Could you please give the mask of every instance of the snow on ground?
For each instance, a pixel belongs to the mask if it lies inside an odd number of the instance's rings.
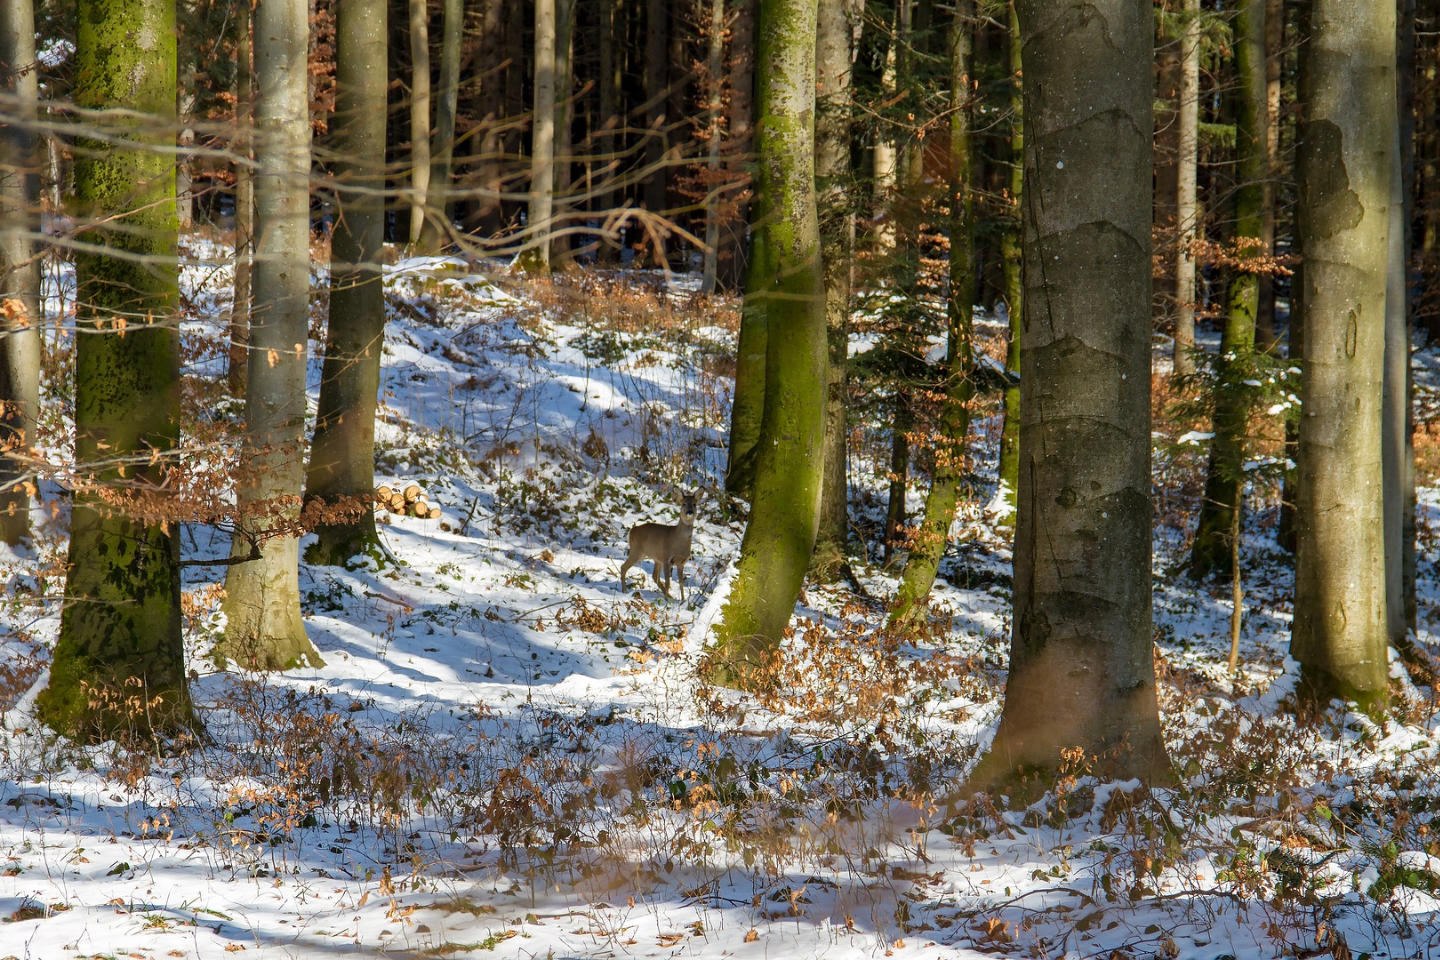
[[[1199,587],[1168,572],[1183,550],[1199,455],[1157,455],[1156,647],[1169,746],[1182,782],[1167,790],[1096,780],[1081,766],[1025,796],[967,798],[957,789],[998,722],[1009,638],[1009,548],[991,510],[996,422],[980,421],[976,471],[925,637],[885,636],[882,608],[839,587],[811,586],[802,600],[776,696],[746,699],[699,683],[694,662],[743,530],[720,499],[734,313],[703,307],[683,290],[656,297],[601,283],[536,292],[452,258],[403,261],[391,269],[377,483],[419,483],[444,516],[425,520],[380,514],[389,563],[301,568],[307,626],[326,666],[259,678],[216,669],[208,655],[220,629],[216,568],[187,568],[187,645],[209,741],[158,758],[119,743],[86,749],[55,739],[30,718],[58,621],[64,510],[47,519],[37,550],[0,555],[6,590],[0,696],[0,957],[447,956],[479,951],[518,957],[1116,957],[1439,956],[1436,742],[1440,728],[1433,692],[1415,689],[1383,723],[1358,714],[1300,723],[1286,711],[1296,666],[1286,658],[1289,576],[1262,496],[1246,534],[1248,609],[1240,680],[1225,676],[1229,586]],[[661,597],[651,580],[616,583],[627,527],[644,519],[674,519],[677,489],[700,489],[703,503],[685,599]],[[224,366],[212,318],[224,315],[231,276],[222,258],[201,247],[182,278],[193,312],[189,375],[216,377]],[[1440,490],[1422,489],[1422,620],[1439,604],[1429,526],[1440,509]],[[185,529],[186,557],[222,556],[227,542],[212,530]],[[884,479],[857,454],[855,501],[872,502]],[[867,592],[883,598],[898,571],[856,562]],[[1422,353],[1418,385],[1428,397],[1437,361]],[[50,442],[63,450],[67,429],[57,403]],[[878,505],[861,511],[861,530],[879,527]],[[209,414],[218,423],[238,412],[223,400]],[[312,404],[321,371],[312,341]]]

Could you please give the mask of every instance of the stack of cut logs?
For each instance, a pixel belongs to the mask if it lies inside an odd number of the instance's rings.
[[[397,515],[410,515],[422,519],[433,519],[441,516],[441,511],[438,506],[428,503],[426,495],[417,484],[410,484],[398,492],[385,484],[376,489],[376,500],[377,506]]]

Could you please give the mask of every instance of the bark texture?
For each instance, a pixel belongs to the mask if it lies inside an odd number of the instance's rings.
[[[817,88],[816,151],[817,200],[823,258],[829,370],[827,387],[823,490],[818,538],[825,561],[842,558],[848,537],[847,418],[847,370],[854,225],[850,196],[853,183],[850,173],[851,127],[851,44],[853,28],[846,0],[819,0],[816,52]]]
[[[742,544],[736,577],[715,629],[711,657],[712,673],[722,681],[748,686],[763,683],[783,631],[790,621],[815,541],[822,485],[827,353],[824,293],[815,195],[814,158],[816,0],[760,0],[757,99],[757,186],[747,302],[750,312],[764,315],[768,331],[764,401],[751,515]]]
[[[1159,724],[1152,659],[1150,434],[1152,15],[1146,0],[1017,0],[1025,66],[1025,282],[1020,483],[1014,561],[1014,622],[1005,706],[994,746],[975,773],[980,782],[1002,779],[1017,768],[1056,766],[1062,750],[1079,746],[1115,775],[1165,779],[1169,771]]]
[[[1184,0],[1181,39],[1181,80],[1178,107],[1179,134],[1177,228],[1178,236],[1175,266],[1175,315],[1173,369],[1178,374],[1193,373],[1195,286],[1196,263],[1188,245],[1198,229],[1197,186],[1199,134],[1200,0]]]
[[[525,239],[526,248],[519,255],[517,263],[525,272],[537,275],[548,275],[551,267],[549,237],[554,208],[556,51],[557,29],[556,0],[536,0],[534,40],[534,98],[528,228]]]
[[[249,555],[253,538],[262,542],[262,558],[228,566],[224,607],[229,622],[217,653],[250,670],[280,670],[323,663],[306,633],[299,603],[297,536],[275,531],[298,518],[304,472],[303,433],[306,408],[305,381],[309,310],[309,186],[311,130],[307,87],[308,6],[305,0],[258,0],[254,19],[256,80],[255,151],[256,244],[252,280],[252,308],[246,395],[246,429],[242,444],[243,471],[237,487],[237,531],[232,543],[232,557]]]
[[[338,219],[332,238],[329,314],[320,397],[306,483],[306,498],[332,503],[346,498],[363,500],[365,507],[352,522],[319,525],[313,560],[338,564],[364,551],[378,557],[380,546],[370,502],[374,489],[374,433],[385,322],[382,254],[384,205],[387,32],[385,28],[386,0],[338,0],[336,7],[336,110],[331,122],[337,159],[334,166]]]
[[[252,153],[253,74],[252,51],[252,12],[250,0],[240,0],[237,6],[236,140],[234,149],[239,159],[235,164],[234,227],[236,260],[230,322],[227,378],[230,394],[238,397],[244,395],[248,363],[247,346],[249,334],[254,218],[253,170],[250,164]]]
[[[431,87],[427,0],[409,0],[409,33],[411,60],[410,109],[411,163],[411,188],[409,218],[409,243],[418,247],[424,232],[430,200],[429,189],[431,170]]]
[[[1302,667],[1302,690],[1319,703],[1336,694],[1373,708],[1384,702],[1387,682],[1385,552],[1383,513],[1382,423],[1389,218],[1395,114],[1395,4],[1391,2],[1357,4],[1340,0],[1313,0],[1307,49],[1306,86],[1300,93],[1309,110],[1298,152],[1299,225],[1305,258],[1303,299],[1305,315],[1302,411],[1299,433],[1295,616],[1290,650]]]
[[[26,473],[25,454],[35,442],[39,400],[40,342],[40,271],[36,241],[40,234],[39,195],[40,144],[35,127],[38,93],[32,0],[0,0],[0,93],[7,101],[0,123],[0,541],[13,545],[29,539],[31,496],[25,485]]]
[[[174,155],[176,37],[174,0],[79,0],[76,39],[76,104],[90,110],[121,108],[134,113],[105,117],[109,141],[76,138],[75,206],[93,224],[80,235],[84,246],[76,255],[77,309],[75,424],[77,467],[89,482],[76,489],[73,501],[65,608],[47,687],[38,703],[41,718],[58,731],[75,738],[107,738],[125,730],[142,735],[179,731],[193,723],[182,648],[178,529],[137,508],[125,494],[173,491],[171,470],[179,433],[180,396]],[[118,505],[104,502],[100,487],[123,497]]]

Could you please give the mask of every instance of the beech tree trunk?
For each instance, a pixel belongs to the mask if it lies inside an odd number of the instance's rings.
[[[429,201],[429,187],[431,171],[431,87],[427,0],[409,0],[409,31],[411,62],[410,126],[411,144],[411,186],[408,241],[411,246],[418,246],[424,229]]]
[[[460,63],[464,24],[464,0],[444,0],[438,95],[435,99],[435,125],[430,153],[431,163],[427,186],[427,214],[422,227],[420,246],[425,253],[436,253],[450,242],[452,217],[450,213],[456,119],[460,81]],[[339,67],[337,50],[337,73]]]
[[[824,477],[818,538],[826,562],[843,557],[848,536],[847,419],[847,368],[850,327],[849,323],[854,231],[850,194],[854,184],[850,174],[851,52],[853,29],[846,0],[819,0],[816,52],[817,85],[816,154],[817,200],[824,269],[825,297],[829,363],[824,451]]]
[[[339,564],[362,552],[382,558],[371,504],[374,488],[374,433],[386,315],[381,257],[383,245],[388,37],[386,27],[386,0],[338,0],[336,7],[336,110],[333,119],[337,221],[332,237],[329,314],[320,397],[306,483],[306,498],[332,504],[346,498],[360,501],[353,521],[319,525],[312,560]]]
[[[1306,85],[1299,96],[1309,109],[1297,157],[1299,192],[1298,223],[1304,251],[1304,369],[1298,451],[1298,515],[1295,604],[1291,651],[1302,667],[1301,692],[1319,704],[1339,695],[1374,710],[1386,700],[1388,674],[1382,446],[1386,295],[1394,126],[1396,25],[1394,0],[1361,4],[1340,0],[1314,0],[1306,49]]]
[[[1008,224],[1001,241],[1002,268],[1010,334],[1006,357],[1007,383],[1003,393],[1003,419],[999,453],[997,498],[1007,516],[1005,523],[1013,524],[1020,463],[1019,434],[1021,416],[1020,407],[1021,345],[1024,302],[1022,264],[1024,164],[1022,45],[1015,5],[1012,0],[1008,6],[1007,52],[1011,80],[1010,97],[1009,191],[1013,220]]]
[[[14,546],[30,539],[31,496],[27,489],[25,454],[35,443],[39,407],[40,335],[40,269],[36,243],[41,228],[39,204],[40,143],[36,128],[38,93],[32,0],[0,0],[0,92],[13,99],[7,116],[0,118],[0,541]]]
[[[720,681],[749,687],[765,685],[782,633],[790,621],[816,538],[822,487],[827,365],[826,314],[815,191],[814,147],[816,0],[759,0],[757,66],[758,160],[747,312],[763,316],[768,330],[764,402],[752,507],[732,587],[716,625],[710,655],[710,674]]]
[[[309,112],[307,56],[309,21],[307,0],[258,0],[254,19],[256,92],[255,133],[256,250],[252,275],[252,311],[246,397],[246,428],[241,449],[242,472],[237,487],[237,529],[232,541],[232,557],[248,556],[258,540],[262,558],[228,566],[223,608],[228,618],[226,634],[216,653],[249,670],[280,670],[323,663],[307,636],[299,604],[298,537],[284,528],[297,522],[304,475],[303,432],[306,409],[306,354],[309,312],[309,190],[311,126]]]
[[[240,0],[237,6],[236,152],[241,160],[235,164],[235,190],[234,237],[236,261],[229,336],[227,383],[232,396],[243,396],[245,392],[251,301],[251,278],[254,224],[253,170],[249,164],[252,154],[253,85],[251,0]]]
[[[78,136],[75,142],[75,205],[92,224],[79,235],[83,246],[76,254],[77,312],[75,422],[77,472],[84,478],[73,496],[66,596],[48,684],[38,703],[40,717],[54,729],[75,739],[108,739],[123,732],[143,736],[178,732],[194,724],[182,646],[178,511],[172,511],[174,457],[179,437],[180,387],[174,137],[176,114],[176,25],[174,0],[77,0],[75,103],[85,110],[125,109],[134,113],[105,118],[107,140]],[[100,489],[125,496],[119,505],[105,501]],[[140,709],[130,705],[132,696],[144,699]]]
[[[1265,114],[1267,163],[1262,214],[1262,249],[1269,255],[1275,254],[1277,225],[1276,209],[1286,171],[1281,158],[1280,141],[1281,80],[1285,38],[1284,25],[1284,0],[1265,0]],[[1276,294],[1275,275],[1271,272],[1260,274],[1256,322],[1256,336],[1261,349],[1274,353],[1278,347],[1278,336],[1276,328]]]
[[[1111,776],[1166,779],[1170,772],[1159,725],[1153,665],[1151,536],[1150,393],[1153,30],[1151,4],[1143,0],[1016,0],[1024,46],[1026,322],[1023,327],[1021,462],[1014,560],[1014,616],[1010,669],[1002,718],[994,744],[974,775],[980,783],[1003,779],[1019,768],[1056,766],[1062,750],[1080,746]]]
[[[1232,528],[1239,529],[1239,521],[1232,522],[1231,512],[1243,510],[1243,470],[1251,395],[1242,382],[1255,344],[1260,274],[1242,265],[1233,269],[1228,289],[1228,309],[1217,360],[1220,382],[1213,419],[1207,478],[1191,555],[1191,574],[1198,579],[1218,573],[1230,574],[1232,550],[1229,541]],[[1265,183],[1267,179],[1265,56],[1265,0],[1247,0],[1238,7],[1234,23],[1236,79],[1233,108],[1236,119],[1236,172],[1233,192],[1234,254],[1239,261],[1254,260],[1269,253],[1263,248]]]
[[[944,553],[957,505],[969,423],[968,405],[973,394],[972,324],[975,289],[974,237],[970,117],[971,104],[972,36],[975,9],[969,0],[957,0],[951,31],[949,60],[951,89],[949,142],[951,159],[947,352],[941,388],[944,396],[935,451],[935,464],[923,518],[911,548],[891,616],[891,623],[913,622],[925,616],[927,600]]]
[[[554,195],[554,174],[556,55],[557,21],[556,0],[535,0],[534,61],[534,101],[532,125],[532,145],[528,226],[524,241],[524,248],[517,258],[517,265],[531,275],[548,275],[551,269],[549,236],[553,217]]]
[[[1199,132],[1200,1],[1184,0],[1181,40],[1181,81],[1178,108],[1179,141],[1178,170],[1177,245],[1175,265],[1175,317],[1173,367],[1176,374],[1193,374],[1196,263],[1188,245],[1198,232],[1197,187]]]

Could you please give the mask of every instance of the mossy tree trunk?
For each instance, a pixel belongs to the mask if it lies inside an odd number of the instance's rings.
[[[1247,424],[1251,406],[1250,393],[1243,383],[1255,345],[1260,279],[1258,271],[1246,268],[1245,262],[1269,255],[1263,247],[1265,183],[1267,179],[1265,55],[1265,0],[1248,0],[1237,8],[1234,27],[1236,150],[1233,233],[1235,258],[1241,263],[1234,270],[1227,289],[1228,309],[1222,334],[1217,371],[1220,385],[1216,395],[1206,483],[1191,553],[1191,573],[1198,579],[1218,573],[1230,574],[1232,549],[1229,542],[1233,511],[1243,511],[1243,467],[1247,446]]]
[[[934,467],[923,518],[915,537],[891,614],[891,624],[921,619],[946,546],[957,505],[969,423],[969,405],[973,392],[972,328],[975,281],[971,135],[973,3],[957,0],[951,29],[949,58],[951,87],[949,144],[951,165],[947,313],[947,351],[943,377],[939,386],[944,395],[934,456]]]
[[[242,472],[237,485],[237,528],[232,540],[232,557],[248,556],[259,541],[262,557],[228,567],[223,608],[228,618],[226,634],[216,653],[250,670],[280,670],[323,663],[307,636],[299,604],[298,537],[284,528],[297,523],[304,475],[303,431],[306,411],[306,364],[309,311],[309,211],[310,131],[307,60],[309,18],[307,0],[258,0],[254,19],[256,80],[255,153],[256,242],[252,278],[252,311],[246,387],[246,427],[241,450]]]
[[[1199,147],[1200,43],[1200,0],[1184,0],[1181,38],[1181,83],[1177,107],[1179,134],[1177,228],[1177,247],[1175,255],[1175,321],[1173,351],[1173,371],[1180,375],[1193,373],[1196,262],[1188,244],[1198,233],[1197,183]]]
[[[847,416],[847,371],[854,228],[851,194],[853,189],[850,167],[851,135],[851,40],[854,32],[847,3],[842,0],[819,0],[816,51],[817,88],[816,151],[817,202],[823,258],[829,366],[824,453],[824,476],[817,555],[828,563],[843,558],[848,537]]]
[[[534,10],[534,95],[529,206],[525,247],[517,258],[517,263],[526,273],[541,276],[550,274],[550,234],[554,208],[556,52],[557,22],[556,0],[536,0]]]
[[[1007,383],[1003,392],[1003,415],[998,468],[999,496],[1007,514],[1006,523],[1013,523],[1019,472],[1020,392],[1022,319],[1024,307],[1022,261],[1024,167],[1022,46],[1016,11],[1013,0],[1008,6],[1007,53],[1011,87],[1010,94],[1009,195],[1013,217],[1001,238],[1002,267],[1005,299],[1007,304],[1010,334],[1006,357]]]
[[[47,688],[38,702],[41,719],[71,737],[104,738],[126,731],[143,736],[180,731],[193,723],[182,647],[178,527],[175,516],[165,517],[179,435],[180,391],[175,191],[176,43],[174,0],[78,0],[75,103],[87,110],[122,109],[133,113],[105,116],[107,140],[76,137],[76,209],[94,225],[84,229],[76,256],[77,318],[75,419],[77,468],[85,478],[73,497],[65,607]],[[145,495],[154,507],[140,511],[135,500],[107,503],[101,492]]]
[[[456,122],[461,68],[461,52],[464,24],[464,0],[444,0],[440,59],[433,139],[429,152],[431,161],[426,197],[428,212],[421,230],[420,249],[428,254],[438,252],[450,241],[451,223],[450,209]]]
[[[753,313],[763,313],[768,331],[764,401],[751,511],[732,588],[716,626],[710,655],[712,677],[747,687],[762,684],[794,608],[815,541],[822,487],[827,353],[825,302],[815,193],[814,156],[816,0],[760,0],[757,67],[758,158],[752,246],[747,300]]]
[[[319,404],[306,482],[306,499],[335,503],[346,498],[363,500],[364,507],[352,521],[319,525],[312,561],[338,564],[362,552],[380,557],[380,546],[370,502],[374,488],[374,433],[386,317],[381,256],[383,246],[387,64],[386,0],[340,0],[336,5],[336,110],[331,121],[336,158],[334,169],[338,219],[332,236],[329,317]]]
[[[1382,434],[1386,293],[1394,125],[1396,25],[1394,1],[1357,4],[1346,0],[1314,0],[1304,56],[1308,59],[1300,99],[1308,111],[1297,158],[1299,193],[1298,223],[1303,249],[1304,356],[1299,437],[1295,609],[1290,650],[1302,666],[1302,693],[1319,704],[1338,694],[1374,709],[1386,700],[1387,666]]]
[[[1023,330],[1021,461],[1014,561],[1014,618],[1009,679],[998,736],[974,776],[979,784],[1001,780],[1020,767],[1055,767],[1063,750],[1080,746],[1114,776],[1169,777],[1155,691],[1151,597],[1150,394],[1153,23],[1147,0],[1017,0],[1025,68],[1025,310]]]
[[[0,0],[0,93],[12,99],[6,117],[0,119],[0,540],[13,546],[29,539],[31,497],[26,487],[25,452],[35,444],[39,399],[40,342],[40,268],[35,240],[40,236],[39,193],[40,150],[35,124],[38,101],[38,72],[35,68],[33,0]]]

